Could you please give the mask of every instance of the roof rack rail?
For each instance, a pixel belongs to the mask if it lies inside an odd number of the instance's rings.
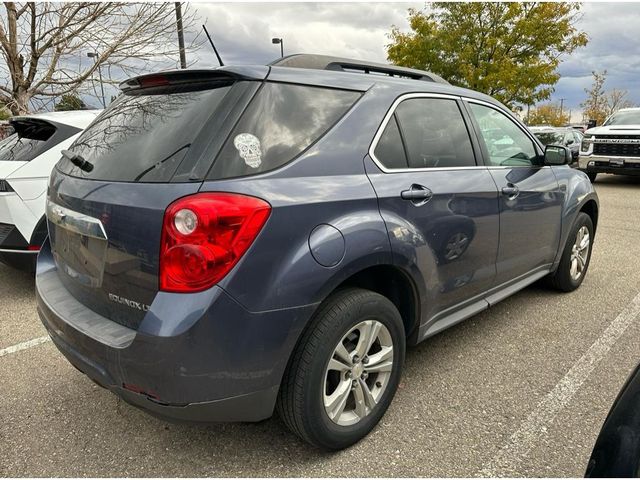
[[[385,75],[392,77],[405,78],[446,84],[450,84],[441,77],[430,72],[387,64],[383,64],[353,59],[343,58],[323,55],[307,54],[294,54],[276,60],[268,65],[272,66],[301,68],[363,73]]]

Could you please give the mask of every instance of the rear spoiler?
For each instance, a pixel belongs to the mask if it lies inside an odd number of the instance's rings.
[[[9,120],[9,123],[20,138],[25,138],[35,140],[46,141],[56,132],[56,126],[50,122],[45,120],[31,117],[14,117]]]
[[[176,85],[217,83],[223,81],[252,80],[262,81],[266,78],[269,72],[269,67],[263,66],[236,66],[232,67],[222,67],[211,69],[175,70],[142,75],[128,79],[119,85],[120,89],[124,92],[141,89],[171,86]]]

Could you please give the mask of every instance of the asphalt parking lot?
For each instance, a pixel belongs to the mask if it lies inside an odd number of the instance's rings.
[[[491,309],[419,345],[408,352],[402,384],[389,411],[371,435],[355,446],[339,453],[323,453],[300,442],[276,417],[258,424],[223,424],[208,426],[174,425],[155,419],[118,400],[73,368],[44,337],[46,333],[35,312],[33,277],[0,266],[0,476],[366,476],[582,476],[599,429],[621,386],[640,358],[640,258],[637,254],[640,231],[640,178],[603,176],[595,183],[601,200],[601,214],[589,272],[580,290],[570,294],[558,294],[540,285],[532,286]],[[37,339],[20,351],[12,347]],[[535,238],[522,247],[535,248]]]

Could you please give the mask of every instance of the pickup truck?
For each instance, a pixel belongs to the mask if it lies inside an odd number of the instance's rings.
[[[602,126],[593,128],[586,131],[581,145],[579,157],[579,168],[587,174],[592,183],[599,173],[626,175],[640,175],[640,108],[626,108],[618,111],[606,119]]]

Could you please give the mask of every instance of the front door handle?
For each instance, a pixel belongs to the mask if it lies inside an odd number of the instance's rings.
[[[502,194],[507,196],[511,198],[515,198],[519,193],[519,189],[517,186],[513,185],[509,185],[502,188]]]
[[[433,196],[433,192],[428,188],[424,186],[416,184],[413,184],[409,189],[401,192],[401,197],[402,199],[411,201],[414,205],[419,206],[424,204],[430,200]]]

